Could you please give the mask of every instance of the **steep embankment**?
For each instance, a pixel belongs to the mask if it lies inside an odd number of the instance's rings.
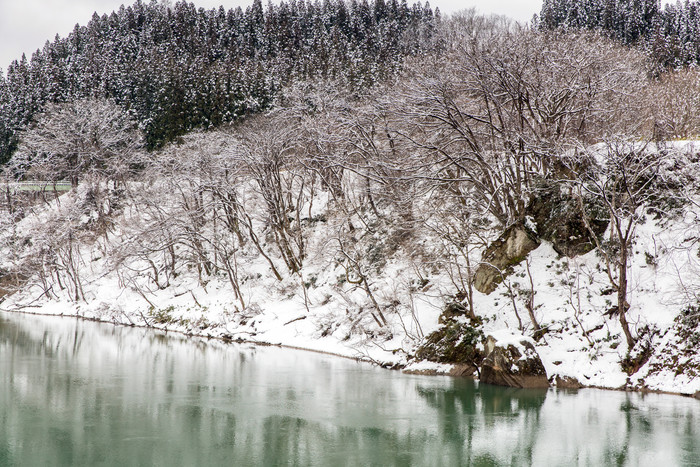
[[[312,189],[297,211],[304,236],[302,269],[295,272],[286,267],[279,241],[258,212],[266,207],[253,182],[244,182],[237,192],[249,215],[249,237],[218,244],[229,226],[201,218],[193,225],[178,225],[183,192],[164,191],[157,183],[140,182],[118,189],[86,184],[61,198],[28,209],[21,220],[6,221],[3,231],[3,270],[29,277],[19,291],[4,298],[3,310],[76,316],[127,325],[149,326],[190,334],[289,346],[332,353],[416,371],[429,370],[450,371],[451,365],[416,360],[416,352],[430,334],[452,324],[458,330],[452,341],[455,346],[467,338],[460,334],[465,328],[476,331],[469,339],[507,328],[535,335],[530,310],[542,329],[535,345],[552,384],[647,389],[691,394],[700,391],[698,343],[700,336],[697,294],[700,289],[700,258],[698,252],[699,202],[689,195],[671,218],[654,210],[645,210],[637,228],[630,258],[627,320],[639,342],[630,354],[613,306],[616,300],[599,249],[571,258],[559,255],[550,241],[540,238],[533,252],[504,268],[504,278],[489,295],[473,290],[472,303],[477,319],[467,318],[468,298],[455,293],[468,279],[459,275],[468,270],[446,255],[443,241],[427,220],[420,229],[406,233],[388,216],[382,218],[370,212],[350,213],[325,189]],[[695,147],[678,143],[681,153],[692,159]],[[428,199],[415,201],[417,211],[429,211]],[[206,263],[192,257],[198,253],[210,255]],[[484,248],[469,251],[478,260]],[[492,229],[491,242],[501,233]],[[528,226],[537,235],[538,224]],[[482,353],[481,342],[473,348]]]

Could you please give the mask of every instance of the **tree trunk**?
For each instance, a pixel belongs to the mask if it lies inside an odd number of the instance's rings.
[[[619,317],[620,323],[626,339],[629,351],[633,348],[636,342],[630,331],[626,316],[626,312],[629,305],[626,299],[627,293],[627,276],[628,256],[627,245],[624,241],[621,245],[620,261],[619,268],[619,279],[617,292]]]

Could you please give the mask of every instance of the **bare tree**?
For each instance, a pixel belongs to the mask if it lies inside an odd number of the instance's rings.
[[[126,248],[121,246],[118,253],[123,259],[123,266],[136,260],[147,267],[134,273],[148,275],[158,288],[167,286],[170,277],[176,274],[176,268],[179,263],[196,268],[200,282],[205,285],[209,276],[221,271],[225,272],[236,296],[244,309],[246,304],[240,287],[238,257],[240,250],[249,240],[244,230],[246,214],[241,197],[244,183],[241,176],[242,164],[233,154],[234,139],[230,135],[220,132],[188,134],[181,142],[152,155],[144,171],[140,189],[132,193],[134,203],[139,206],[138,216],[130,224],[130,241]]]
[[[305,243],[302,228],[303,207],[310,199],[309,184],[310,180],[303,165],[298,163],[302,149],[297,122],[286,120],[283,113],[269,115],[264,118],[255,118],[235,128],[241,162],[245,165],[246,172],[256,184],[264,204],[268,224],[273,235],[279,251],[290,272],[298,273],[301,269],[305,254]]]
[[[650,200],[658,194],[661,163],[664,156],[655,146],[622,139],[614,139],[603,145],[582,148],[577,154],[573,155],[569,166],[578,175],[573,182],[585,222],[589,229],[603,259],[606,273],[617,296],[617,305],[607,312],[611,315],[617,315],[630,351],[637,341],[630,329],[627,317],[630,306],[628,301],[630,256],[637,228],[644,220],[644,209],[649,206]],[[592,218],[601,214],[610,218],[610,238],[605,241],[594,234],[591,226]],[[599,206],[602,211],[597,213],[590,206]]]
[[[133,160],[142,147],[142,136],[136,125],[125,111],[109,99],[86,99],[59,104],[48,104],[32,125],[20,135],[20,142],[18,150],[11,162],[10,168],[19,176],[30,176],[46,180],[69,178],[74,187],[82,177],[121,181],[134,169]]]
[[[476,318],[476,311],[474,307],[474,290],[473,283],[475,270],[478,265],[480,258],[477,254],[487,246],[487,232],[491,224],[486,216],[480,216],[472,198],[466,194],[458,191],[466,185],[454,183],[434,183],[429,196],[423,200],[425,212],[421,217],[426,228],[440,239],[440,248],[436,256],[441,268],[448,272],[454,285],[457,289],[456,298],[466,302],[467,315],[471,318]]]
[[[655,140],[680,139],[694,139],[700,137],[700,71],[691,68],[664,73],[647,87],[643,97],[650,105],[654,123],[654,136]]]
[[[350,136],[346,122],[354,112],[358,102],[336,88],[323,83],[313,83],[304,85],[297,85],[285,91],[279,112],[284,115],[284,120],[293,124],[297,132],[301,151],[297,160],[304,168],[318,177],[322,189],[328,190],[339,208],[343,208],[342,202],[345,197],[343,182],[348,157]]]
[[[435,159],[435,177],[469,184],[482,210],[489,212],[506,225],[525,216],[525,210],[533,195],[533,185],[542,178],[556,176],[561,169],[557,155],[567,144],[576,139],[592,142],[620,125],[619,110],[629,94],[641,89],[643,65],[642,55],[594,35],[587,34],[541,33],[513,26],[485,37],[468,31],[458,41],[456,37],[445,57],[424,64],[421,70],[404,91],[409,97],[404,114],[415,126],[406,135]]]

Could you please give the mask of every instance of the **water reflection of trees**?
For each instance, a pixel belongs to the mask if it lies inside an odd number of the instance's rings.
[[[281,349],[220,349],[145,331],[73,322],[57,331],[34,321],[5,322],[0,317],[0,357],[13,352],[21,358],[0,358],[0,372],[11,376],[0,379],[0,465],[13,465],[19,458],[26,465],[97,465],[108,459],[125,464],[162,465],[446,465],[634,465],[652,448],[665,447],[669,465],[697,460],[700,450],[700,410],[676,398],[671,406],[656,409],[655,397],[642,398],[635,394],[580,391],[579,395],[553,391],[525,391],[478,384],[466,379],[428,378],[357,367],[352,363],[304,353],[296,357]],[[42,445],[28,446],[25,440],[35,440]],[[19,448],[24,456],[15,458]]]
[[[405,432],[394,429],[385,429],[377,427],[356,427],[328,425],[294,417],[271,416],[266,419],[262,428],[264,452],[262,458],[258,458],[254,465],[314,465],[325,466],[356,465],[401,466],[426,465],[433,466],[474,465],[490,465],[467,462],[460,456],[455,456],[441,439],[436,439],[435,434],[422,428]]]
[[[453,458],[459,461],[460,465],[498,465],[497,459],[504,459],[511,456],[516,457],[515,464],[526,463],[531,458],[536,439],[537,427],[539,423],[540,411],[547,395],[547,390],[520,390],[476,383],[465,379],[454,379],[451,386],[445,388],[425,386],[417,388],[417,392],[429,405],[435,409],[442,436],[452,451]],[[519,434],[516,447],[487,432],[495,432],[503,426],[509,427]],[[492,439],[490,450],[484,450],[474,441],[486,437]],[[527,430],[519,430],[523,426],[528,426]]]
[[[0,348],[11,352],[34,353],[38,350],[49,357],[53,355],[56,349],[59,344],[50,338],[48,331],[45,331],[41,339],[36,339],[32,333],[27,332],[26,328],[18,325],[14,322],[0,318]]]

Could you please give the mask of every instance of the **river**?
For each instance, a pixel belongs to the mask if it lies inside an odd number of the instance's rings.
[[[465,379],[408,375],[347,359],[295,350],[211,342],[144,329],[122,327],[65,318],[0,313],[0,466],[313,466],[462,466],[523,465],[562,466],[645,465],[653,466],[700,465],[700,401],[678,396],[594,390],[564,391],[525,391],[482,385]]]

